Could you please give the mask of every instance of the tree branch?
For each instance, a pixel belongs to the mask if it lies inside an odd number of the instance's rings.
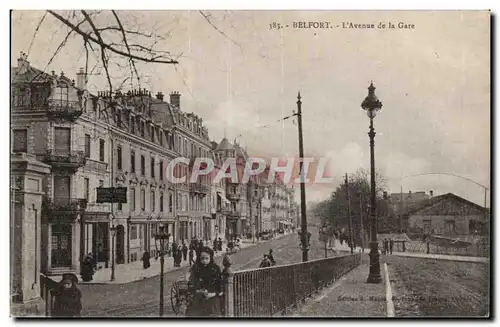
[[[127,49],[129,56],[131,56],[131,51],[129,46],[128,43],[125,31],[121,22],[118,16],[114,10],[112,10],[112,12],[117,22],[122,33],[124,43]],[[134,70],[137,78],[139,89],[140,87],[140,78],[135,65],[135,61],[133,59],[129,58],[129,62],[132,67],[133,67],[133,72],[131,69],[132,77],[132,79]]]
[[[117,54],[124,57],[136,59],[136,60],[145,62],[154,63],[174,64],[178,64],[178,61],[174,60],[170,60],[150,59],[138,56],[132,54],[130,55],[111,46],[103,41],[96,38],[82,31],[80,28],[52,10],[48,10],[48,12],[63,23],[69,27],[75,32],[79,34],[88,40],[101,46],[101,47]],[[96,31],[94,28],[94,33]]]

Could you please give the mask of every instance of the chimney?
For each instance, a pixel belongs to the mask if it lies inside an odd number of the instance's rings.
[[[163,93],[162,92],[158,92],[156,95],[156,98],[161,101],[163,101],[164,97]]]
[[[430,190],[429,193],[429,194],[432,199],[433,195],[433,190]]]
[[[86,76],[84,70],[84,68],[80,68],[77,74],[76,87],[82,90],[86,89]]]
[[[21,52],[20,56],[17,61],[18,61],[18,74],[24,74],[26,73],[29,66],[29,62],[27,61],[27,57],[26,53],[22,52]]]
[[[170,104],[178,109],[180,109],[180,96],[181,96],[178,91],[173,91],[170,95]]]

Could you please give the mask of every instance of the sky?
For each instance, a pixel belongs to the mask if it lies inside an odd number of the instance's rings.
[[[126,24],[157,33],[166,39],[157,46],[178,56],[179,65],[141,64],[137,66],[143,83],[152,93],[178,91],[182,94],[181,109],[201,116],[212,140],[219,141],[225,135],[231,140],[238,139],[252,156],[296,157],[298,153],[297,125],[291,119],[280,122],[275,121],[296,111],[297,92],[302,96],[304,147],[306,157],[329,157],[329,170],[334,178],[332,184],[307,185],[307,202],[326,199],[346,173],[353,173],[359,168],[370,169],[370,152],[368,134],[369,119],[360,106],[371,80],[383,105],[375,120],[375,159],[377,170],[386,177],[388,192],[433,191],[435,195],[451,192],[479,204],[484,205],[484,189],[474,183],[455,177],[440,175],[404,177],[424,173],[444,173],[462,176],[490,188],[490,29],[489,12],[479,11],[225,11],[208,12],[212,25],[197,11],[118,12]],[[77,70],[86,64],[81,38],[71,36],[51,64],[47,64],[68,30],[50,15],[46,16],[37,33],[33,36],[44,11],[17,11],[12,14],[11,64],[15,65],[21,51],[27,52],[30,63],[35,67],[75,77]],[[397,28],[375,29],[355,29],[341,28],[344,23],[375,24],[392,22]],[[101,69],[101,74],[89,76],[89,91],[104,90],[107,78]],[[293,29],[293,22],[330,22],[332,29]],[[415,26],[411,29],[397,29],[398,22]],[[273,22],[283,24],[283,29],[269,29]],[[128,73],[112,68],[116,76]]]

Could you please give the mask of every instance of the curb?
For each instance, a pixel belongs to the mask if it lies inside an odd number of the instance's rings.
[[[158,274],[153,275],[138,279],[131,280],[127,281],[92,281],[86,282],[79,280],[79,285],[120,285],[129,284],[133,283],[156,277],[160,275],[159,271]],[[167,270],[165,270],[165,274],[173,272],[180,270],[184,268],[191,267],[188,265],[184,265],[186,266],[177,267]],[[256,242],[242,248],[237,252],[239,252],[247,248],[250,248],[257,245],[268,243],[266,242]],[[226,251],[218,252],[218,254],[214,257],[220,257],[226,254]],[[280,239],[287,236],[291,235],[293,234],[286,234],[275,238],[274,240]],[[232,253],[227,254],[231,255]],[[252,262],[256,260],[250,261]]]
[[[387,312],[387,317],[395,317],[395,311],[394,304],[392,300],[392,292],[387,263],[384,263],[384,271],[386,288],[386,292]]]

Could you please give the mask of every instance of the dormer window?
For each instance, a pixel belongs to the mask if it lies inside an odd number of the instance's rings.
[[[59,85],[56,90],[56,99],[57,99],[62,102],[64,101],[68,101],[68,89],[67,85],[62,84],[64,85]]]

